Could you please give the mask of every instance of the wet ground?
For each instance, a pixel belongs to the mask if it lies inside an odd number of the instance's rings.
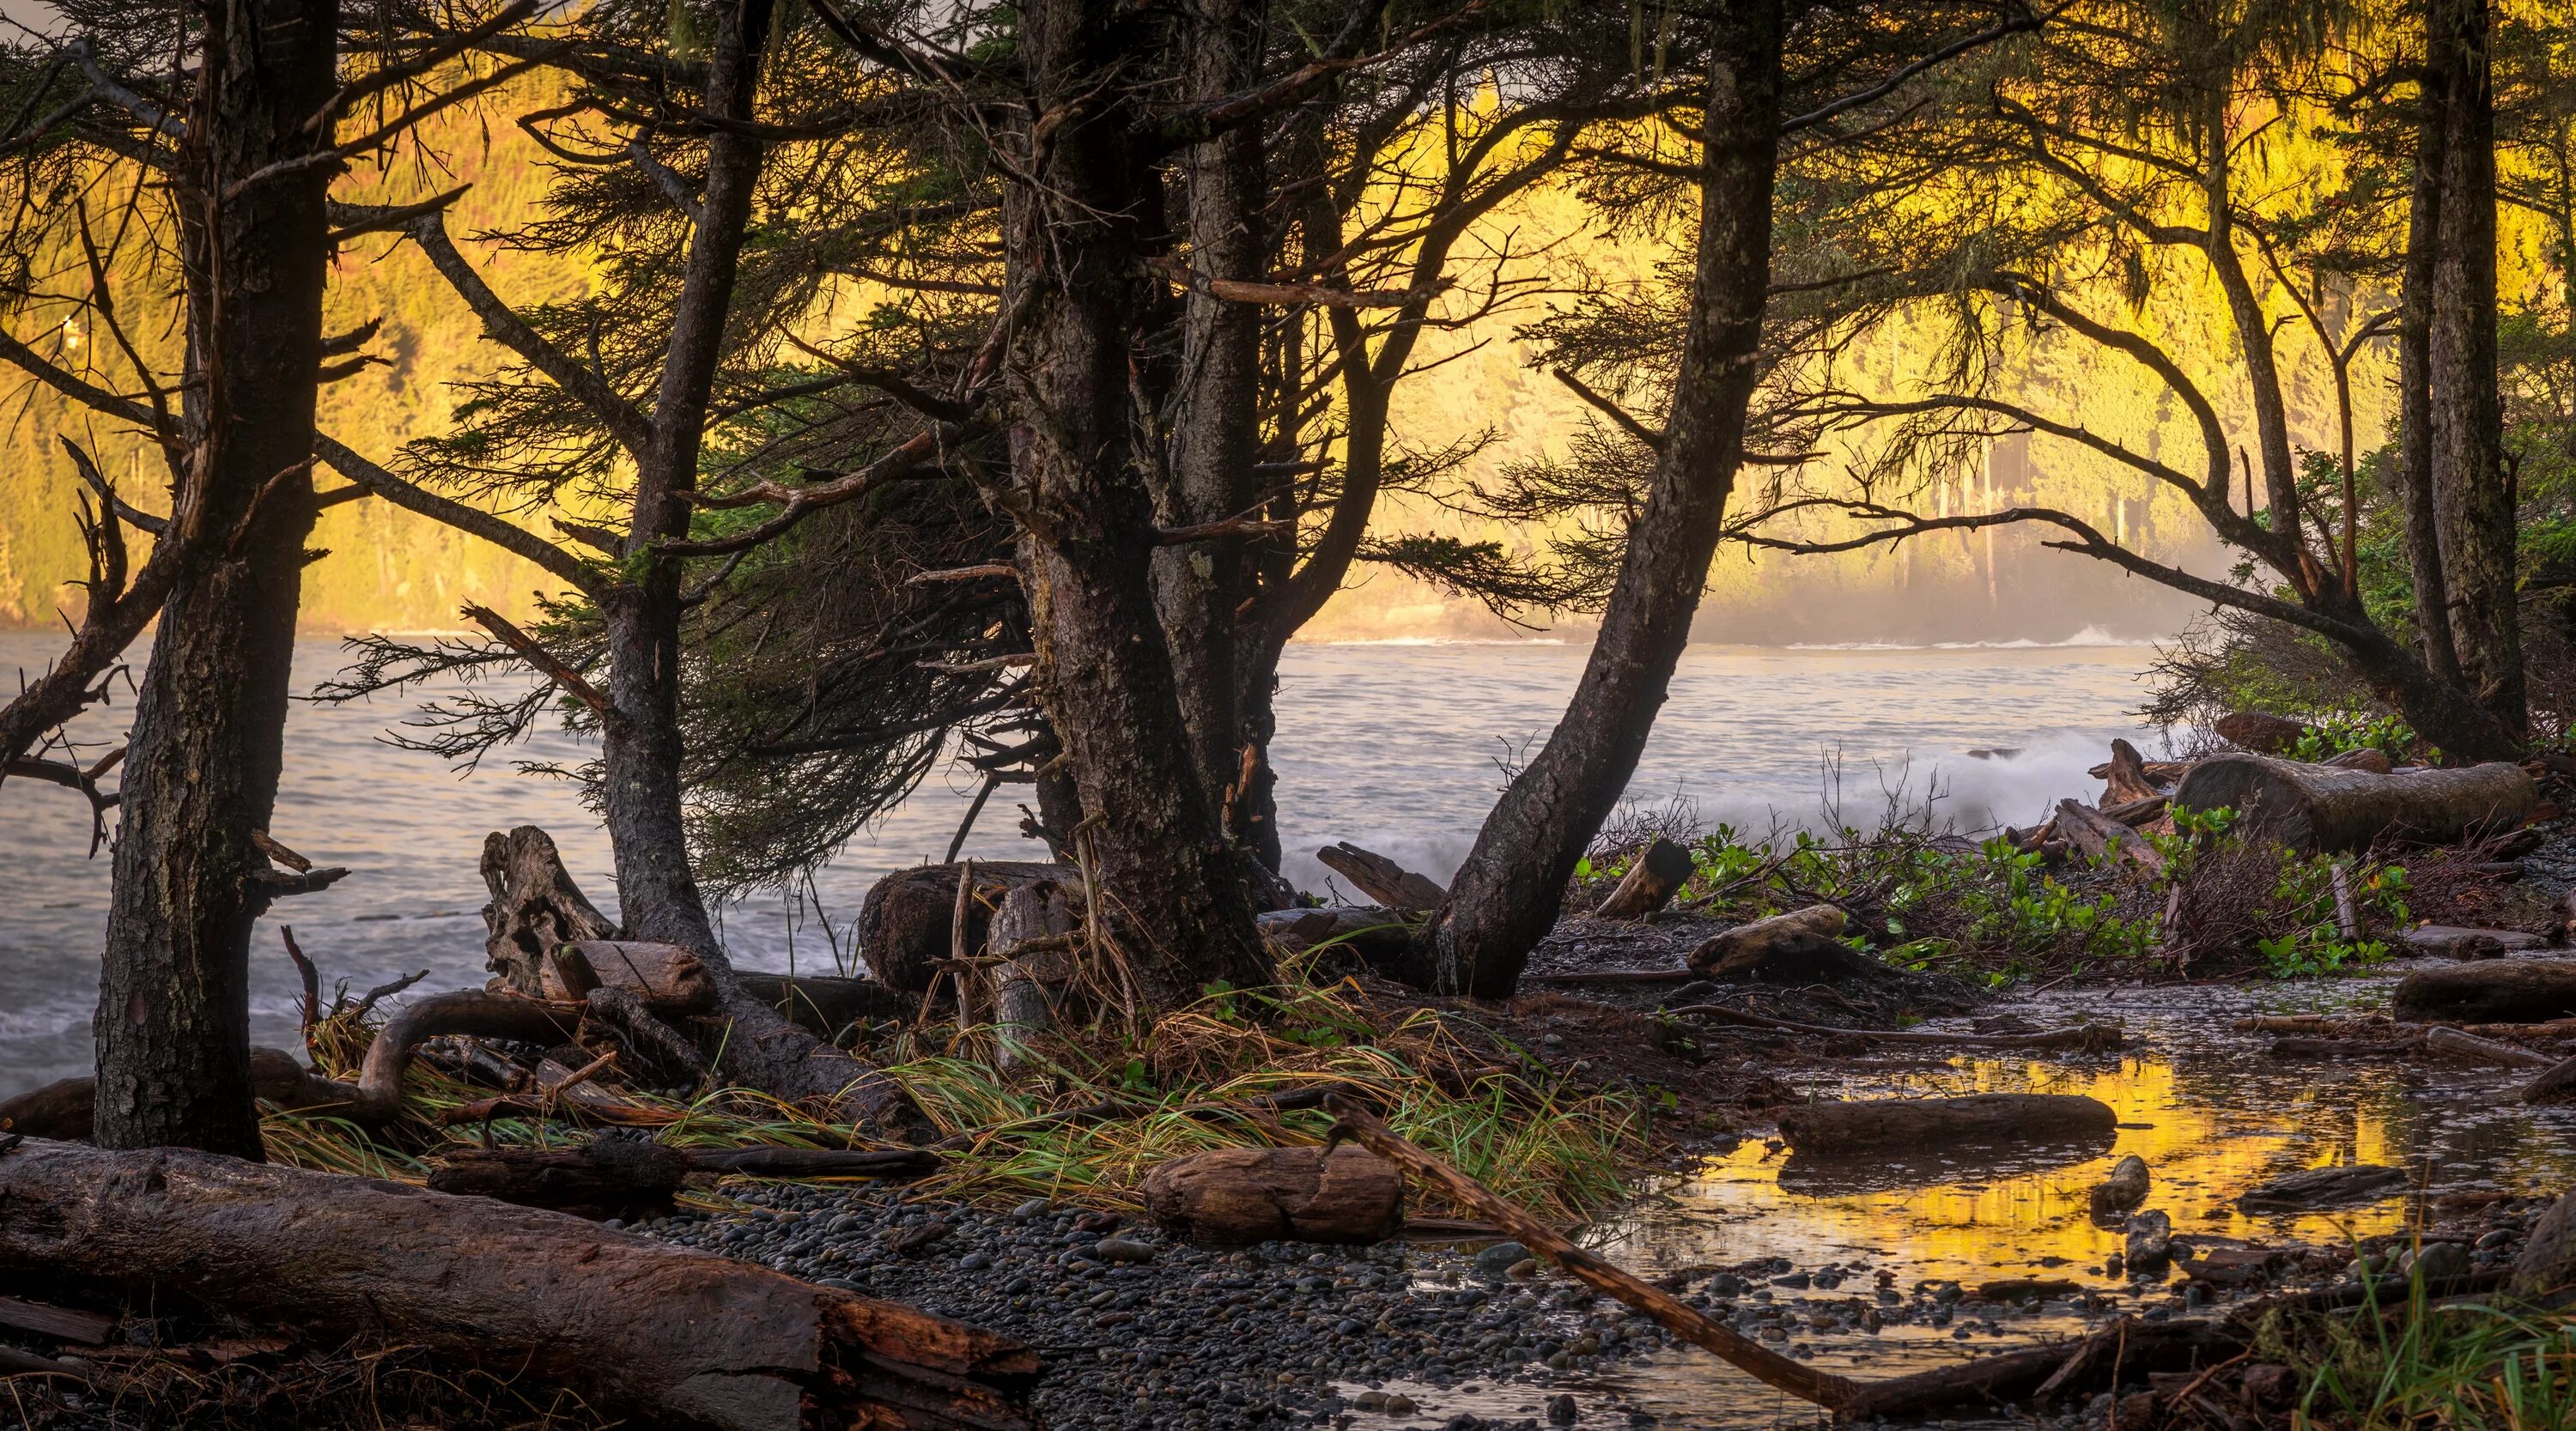
[[[2309,1249],[2308,1262],[2331,1269],[2361,1240],[2406,1232],[2481,1194],[2556,1195],[2576,1183],[2576,1110],[2527,1108],[2514,1098],[2527,1073],[2462,1064],[2397,1061],[2282,1061],[2267,1054],[2269,1038],[2230,1027],[2245,1014],[2379,1009],[2396,974],[2288,984],[2087,990],[2017,999],[1987,1010],[2053,1026],[2085,1017],[2121,1020],[2137,1044],[2118,1056],[1961,1057],[1914,1068],[1784,1073],[1786,1081],[1812,1097],[1891,1097],[2016,1091],[2086,1094],[2111,1105],[2122,1122],[2113,1143],[1992,1160],[1958,1156],[1818,1165],[1754,1137],[1651,1188],[1627,1215],[1597,1227],[1596,1245],[1639,1274],[1677,1284],[1744,1330],[1822,1366],[1873,1379],[2075,1335],[2123,1312],[2159,1319],[2200,1309],[2167,1278],[2137,1283],[2104,1270],[2124,1238],[2087,1217],[2087,1192],[2132,1152],[2149,1163],[2154,1183],[2145,1206],[2170,1215],[2179,1241],[2201,1248]],[[1816,1414],[1693,1348],[1627,1357],[1607,1373],[1555,1377],[1592,1412],[1640,1425],[1726,1429],[1815,1422]],[[2362,1162],[2408,1168],[2413,1187],[2363,1206],[2302,1215],[2249,1215],[2234,1204],[2244,1191],[2289,1171]],[[1524,1387],[1449,1388],[1390,1381],[1429,1417],[1528,1415]],[[1978,1284],[2012,1277],[2074,1284],[2070,1291],[1999,1305],[1976,1300]],[[2510,1254],[2489,1248],[2470,1253],[2481,1264]]]

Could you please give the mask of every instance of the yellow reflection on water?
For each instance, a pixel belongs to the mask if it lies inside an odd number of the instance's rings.
[[[1758,1138],[1705,1162],[1609,1230],[1621,1259],[1668,1269],[1784,1256],[1803,1269],[1831,1262],[1886,1268],[1904,1277],[1975,1280],[2035,1271],[2109,1287],[2099,1268],[2125,1242],[2122,1229],[2097,1227],[2088,1216],[2088,1193],[2124,1154],[2144,1158],[2153,1178],[2146,1207],[2168,1213],[2178,1234],[2337,1245],[2403,1227],[2414,1199],[2390,1198],[2357,1208],[2297,1216],[2248,1216],[2233,1205],[2242,1192],[2287,1172],[2356,1162],[2409,1166],[2409,1147],[2429,1147],[2428,1123],[2449,1115],[2421,1106],[2401,1071],[2385,1067],[2279,1064],[2249,1050],[2184,1062],[2149,1055],[2091,1068],[1988,1059],[1967,1060],[1873,1091],[1870,1096],[1933,1096],[1988,1092],[2086,1094],[2112,1107],[2122,1125],[2110,1145],[1992,1158],[1936,1149],[1923,1157],[1817,1165],[1770,1150]],[[2568,1159],[2555,1151],[2516,1155],[2524,1140],[2502,1131],[2494,1165],[2476,1171],[2534,1191],[2564,1187]]]

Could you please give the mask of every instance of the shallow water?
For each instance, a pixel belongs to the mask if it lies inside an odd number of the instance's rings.
[[[2144,1045],[2118,1056],[2049,1060],[1964,1057],[1922,1072],[1804,1079],[1816,1097],[1931,1096],[1989,1092],[2083,1093],[2112,1105],[2123,1125],[2111,1146],[2012,1157],[1806,1167],[1753,1140],[1655,1188],[1626,1214],[1597,1226],[1586,1240],[1640,1275],[1735,1266],[1776,1256],[1802,1272],[1839,1268],[1849,1279],[1833,1290],[1771,1289],[1778,1308],[1869,1300],[1880,1272],[1908,1298],[1918,1283],[2028,1277],[2070,1280],[2103,1301],[2092,1323],[2065,1300],[1997,1316],[1998,1329],[1891,1323],[1878,1333],[1798,1331],[1786,1344],[1817,1365],[1869,1380],[2082,1333],[2108,1314],[2180,1306],[2160,1282],[2141,1290],[2100,1270],[2124,1238],[2090,1222],[2085,1199],[2123,1154],[2146,1159],[2154,1182],[2146,1206],[2169,1214],[2177,1236],[2336,1246],[2408,1226],[2426,1197],[2472,1190],[2554,1195],[2576,1184],[2576,1110],[2528,1108],[2514,1099],[2528,1072],[2466,1065],[2367,1060],[2285,1061],[2267,1057],[2268,1038],[2230,1028],[2242,1015],[2383,1007],[2393,975],[2291,985],[2049,993],[2001,1007],[2052,1026],[2083,1016],[2120,1020]],[[1570,1385],[1678,1428],[1737,1428],[1814,1422],[1814,1413],[1703,1352],[1690,1348]],[[2255,1217],[2233,1206],[2246,1189],[2293,1170],[2355,1162],[2407,1167],[2418,1190],[2337,1212]],[[1505,1385],[1470,1393],[1405,1387],[1432,1414],[1528,1415],[1537,1387]]]
[[[1840,750],[1848,814],[1868,821],[1883,807],[1882,784],[1947,792],[1939,808],[1964,826],[2033,821],[2059,797],[2093,789],[2083,773],[2116,734],[2134,736],[2141,650],[2121,647],[1826,651],[1695,647],[1685,656],[1633,790],[1646,803],[1689,797],[1706,817],[1756,826],[1818,819],[1821,757]],[[318,862],[354,871],[328,893],[286,901],[259,932],[254,970],[254,1036],[280,1046],[292,1039],[296,984],[271,925],[289,921],[326,976],[362,990],[401,974],[431,968],[430,989],[482,981],[479,854],[485,832],[527,822],[548,827],[586,893],[614,910],[607,850],[593,819],[561,781],[515,775],[508,757],[462,778],[432,758],[386,748],[377,738],[411,707],[383,700],[345,708],[297,704],[289,719],[287,771],[273,834]],[[1495,758],[1546,733],[1581,670],[1583,647],[1528,642],[1508,645],[1303,645],[1291,648],[1283,669],[1277,749],[1290,874],[1307,888],[1326,888],[1314,848],[1349,838],[1445,879],[1462,857],[1500,782]],[[109,861],[87,858],[87,814],[67,791],[12,781],[0,794],[0,1097],[86,1068]],[[823,908],[842,925],[878,874],[943,853],[972,789],[943,775],[856,842],[816,881]],[[753,968],[833,964],[830,934],[772,894],[725,909],[722,931],[732,955]],[[978,857],[1027,858],[1014,810],[997,800],[966,847]],[[0,631],[0,674],[41,667],[62,646],[59,634]],[[297,649],[297,688],[309,688],[339,663],[337,643],[307,640]],[[115,739],[132,709],[121,688],[116,706],[84,715],[77,732],[93,742]],[[548,734],[510,758],[577,763],[580,744]],[[2012,760],[1970,759],[1969,749],[2021,747]]]

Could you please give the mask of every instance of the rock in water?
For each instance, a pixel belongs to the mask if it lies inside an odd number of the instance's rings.
[[[2090,1212],[2097,1221],[2114,1222],[2138,1207],[2146,1199],[2150,1184],[2150,1171],[2143,1159],[2133,1154],[2120,1159],[2105,1182],[2090,1191]]]
[[[2514,1262],[2507,1288],[2510,1297],[2540,1305],[2562,1305],[2576,1295],[2576,1192],[2562,1196],[2534,1224]]]
[[[1798,983],[1827,982],[1884,972],[1884,968],[1840,942],[1849,920],[1842,909],[1829,904],[1820,904],[1735,927],[1708,938],[1688,955],[1687,962],[1692,972],[1723,983]]]
[[[2354,1165],[2342,1167],[2311,1169],[2276,1178],[2240,1195],[2239,1207],[2251,1212],[2300,1211],[2373,1202],[2403,1190],[2408,1178],[2402,1169],[2380,1165]]]
[[[2465,965],[2424,969],[2411,973],[2400,983],[2391,998],[2391,1016],[2402,1022],[2487,1023],[2539,1023],[2576,1015],[2576,963],[2531,959],[2527,960],[2489,960]]]
[[[2158,1276],[2171,1262],[2171,1225],[2169,1216],[2161,1211],[2147,1211],[2131,1217],[2126,1224],[2125,1262],[2132,1277]]]
[[[1954,1098],[1813,1103],[1794,1106],[1778,1115],[1782,1137],[1800,1154],[1826,1157],[1903,1148],[2110,1139],[2118,1121],[2112,1108],[2092,1098],[2072,1095],[1986,1094]]]

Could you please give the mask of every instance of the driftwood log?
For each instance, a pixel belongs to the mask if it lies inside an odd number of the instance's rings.
[[[113,1151],[32,1139],[0,1157],[0,1269],[115,1285],[128,1293],[213,1306],[248,1320],[344,1334],[364,1327],[512,1377],[534,1377],[578,1388],[593,1402],[649,1424],[751,1431],[801,1431],[812,1426],[1023,1427],[1038,1360],[1029,1348],[968,1325],[804,1282],[749,1264],[605,1231],[574,1217],[366,1179],[321,1174],[179,1150]]]
[[[1297,1241],[1344,1245],[1368,1245],[1396,1236],[1404,1224],[1404,1177],[1392,1163],[1359,1148],[1222,1148],[1172,1159],[1149,1171],[1140,1189],[1149,1215],[1162,1230],[1203,1245],[1240,1246],[1266,1241]]]
[[[2112,757],[2098,778],[2104,779],[2107,787],[2099,805],[2104,809],[2155,798],[2166,794],[2173,779],[2158,781],[2135,747],[2124,739],[2115,738],[2111,744]]]
[[[2096,1052],[2118,1049],[2124,1041],[2120,1028],[2110,1025],[2087,1025],[2035,1033],[1999,1034],[1925,1029],[1883,1030],[1826,1026],[1796,1022],[1717,1005],[1686,1005],[1665,1010],[1672,1017],[1698,1017],[1736,1026],[1833,1038],[1845,1038],[1889,1044],[2017,1049],[2069,1049]]]
[[[2162,853],[2134,828],[2070,798],[2061,801],[2054,821],[2057,831],[2087,858],[2100,862],[2117,859],[2151,875],[2162,872],[2166,863]]]
[[[566,940],[549,951],[539,968],[539,991],[542,998],[561,1001],[585,1000],[596,987],[612,987],[634,994],[655,1017],[669,1018],[714,1012],[719,994],[712,976],[696,955],[678,945],[601,939]]]
[[[2115,1134],[2117,1115],[2107,1104],[2079,1095],[1985,1094],[1950,1098],[1824,1102],[1797,1105],[1782,1111],[1778,1118],[1782,1138],[1798,1153],[1826,1157],[1931,1146],[2108,1140]]]
[[[2576,963],[2539,960],[2491,960],[2417,970],[2404,977],[2391,996],[2390,1012],[2399,1022],[2468,1025],[2545,1022],[2576,1016]]]
[[[2198,812],[2230,807],[2238,812],[2238,832],[2273,840],[2302,853],[2359,852],[2386,838],[2445,844],[2476,834],[2503,831],[2523,823],[2539,802],[2535,784],[2519,766],[2497,762],[2462,769],[2424,770],[2388,775],[2233,753],[2199,761],[2171,793],[2174,806]]]
[[[1374,967],[1401,959],[1411,947],[1419,919],[1418,913],[1375,906],[1330,906],[1266,912],[1255,917],[1263,937],[1283,949],[1298,953],[1332,941]]]
[[[2287,754],[2312,730],[2307,724],[2286,718],[2250,712],[2224,714],[2213,723],[2213,730],[2222,739],[2242,750],[2271,755]]]
[[[713,1015],[700,1025],[722,1078],[884,1134],[907,1134],[920,1128],[920,1115],[897,1082],[795,1023],[744,984],[718,949],[692,951],[716,990]],[[555,951],[563,945],[615,938],[617,930],[572,881],[551,838],[534,826],[488,835],[481,868],[492,899],[485,909],[487,962],[503,986],[533,998],[543,998]],[[652,1012],[642,1008],[600,1011],[612,1022],[632,1026]]]
[[[828,1040],[860,1021],[910,1018],[919,1001],[872,979],[745,970],[737,970],[734,977],[745,994],[770,1006],[803,1028]]]
[[[1447,890],[1435,880],[1405,869],[1389,858],[1345,841],[1316,851],[1319,862],[1352,882],[1363,894],[1390,910],[1425,911],[1437,909],[1447,898]]]
[[[1696,866],[1688,848],[1659,836],[1639,853],[1613,892],[1593,911],[1597,918],[1641,919],[1662,909],[1689,880]]]
[[[1071,866],[1051,863],[974,861],[962,929],[958,928],[958,895],[965,867],[956,863],[925,865],[894,871],[872,885],[862,904],[857,926],[860,952],[875,979],[887,987],[912,996],[926,993],[959,942],[969,954],[985,945],[992,913],[1011,890],[1030,883],[1053,882],[1079,888],[1080,874]]]
[[[934,1170],[941,1160],[927,1149],[839,1150],[757,1146],[734,1149],[682,1149],[641,1138],[601,1135],[572,1147],[460,1149],[446,1153],[431,1172],[427,1185],[435,1191],[488,1197],[518,1205],[547,1208],[599,1218],[670,1212],[672,1199],[690,1173],[706,1173],[778,1178],[912,1177]]]
[[[1803,984],[1873,976],[1886,970],[1840,942],[1849,919],[1838,906],[1819,904],[1735,927],[1710,937],[1690,952],[1685,962],[1693,973],[1718,982],[1788,983]]]

